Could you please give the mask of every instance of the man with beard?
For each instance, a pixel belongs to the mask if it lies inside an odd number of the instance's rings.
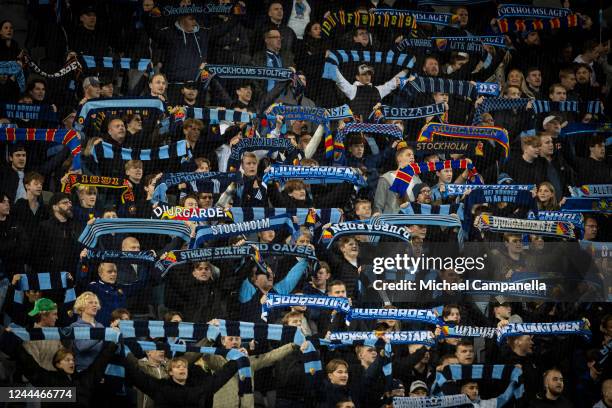
[[[75,231],[75,224],[73,220],[72,203],[68,194],[62,193],[55,193],[49,201],[49,206],[51,210],[51,218],[41,223],[39,234],[36,234],[33,257],[34,269],[38,272],[53,272],[68,271],[74,275],[79,257],[79,247],[78,238],[80,231]]]
[[[552,408],[572,408],[573,404],[565,397],[562,394],[564,390],[564,381],[562,373],[557,369],[553,368],[545,372],[543,382],[544,391],[542,393],[538,394],[536,400],[532,401],[529,407],[532,408],[539,408],[543,407]]]

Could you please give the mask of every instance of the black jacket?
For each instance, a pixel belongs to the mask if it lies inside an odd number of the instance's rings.
[[[81,231],[78,231],[74,221],[60,222],[55,216],[51,216],[51,218],[40,224],[40,233],[34,238],[33,243],[36,251],[33,268],[38,272],[55,272],[66,271],[70,272],[74,275],[79,257],[80,247],[78,240]]]
[[[194,278],[190,270],[178,270],[170,273],[166,288],[166,305],[173,310],[177,310],[183,313],[186,321],[203,323],[223,315],[222,305],[224,296],[222,294],[218,282],[214,280],[204,281],[199,281]]]
[[[30,247],[29,242],[29,238],[25,230],[10,217],[4,221],[0,221],[0,278],[7,277],[10,279],[15,273],[24,273],[24,264]]]

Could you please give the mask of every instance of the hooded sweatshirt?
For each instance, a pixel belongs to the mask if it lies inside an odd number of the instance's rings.
[[[207,56],[208,38],[206,31],[197,25],[192,32],[186,32],[176,21],[173,27],[164,28],[161,33],[161,39],[163,49],[165,50],[164,71],[170,82],[185,81],[191,81],[196,79],[199,65],[206,60]]]

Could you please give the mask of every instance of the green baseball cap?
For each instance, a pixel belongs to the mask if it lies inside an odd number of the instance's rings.
[[[35,303],[33,310],[28,313],[29,316],[35,316],[39,314],[41,312],[45,312],[57,310],[57,305],[51,300],[47,298],[39,298]]]

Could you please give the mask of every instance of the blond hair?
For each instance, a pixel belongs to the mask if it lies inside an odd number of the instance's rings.
[[[85,307],[88,300],[93,298],[94,299],[100,304],[100,303],[99,299],[96,294],[90,291],[85,291],[87,292],[84,292],[79,296],[77,298],[74,305],[74,312],[80,316],[85,308]]]

